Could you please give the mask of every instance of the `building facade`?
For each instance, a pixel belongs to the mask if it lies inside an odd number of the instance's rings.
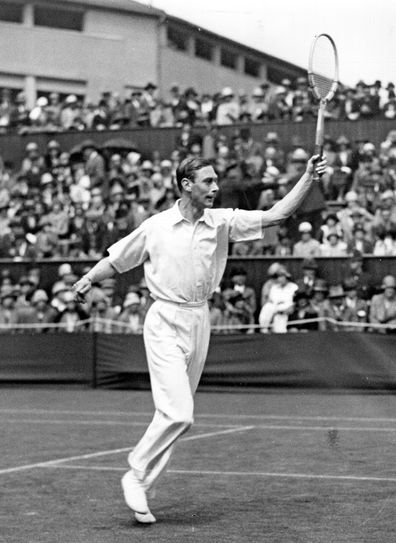
[[[0,88],[9,88],[15,93],[24,90],[31,108],[38,96],[54,92],[64,95],[72,93],[95,102],[104,91],[115,91],[123,95],[134,88],[143,88],[149,81],[157,84],[161,95],[165,96],[171,85],[176,82],[183,88],[192,86],[199,92],[215,92],[228,85],[236,90],[243,89],[247,92],[264,81],[279,83],[282,77],[294,78],[306,74],[302,68],[275,58],[166,14],[162,11],[128,0],[0,0]]]

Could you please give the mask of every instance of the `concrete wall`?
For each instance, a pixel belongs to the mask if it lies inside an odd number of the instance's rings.
[[[13,86],[26,90],[31,106],[36,91],[57,90],[61,92],[75,92],[85,94],[95,101],[104,90],[116,90],[122,93],[126,87],[133,85],[144,86],[149,80],[157,81],[157,19],[139,15],[91,9],[86,11],[84,32],[73,31],[31,26],[27,24],[0,23],[0,86]],[[27,77],[34,78],[33,84],[27,82]]]
[[[222,66],[218,64],[198,58],[189,53],[175,51],[165,46],[161,51],[162,59],[161,84],[166,94],[172,83],[178,82],[182,90],[192,85],[198,92],[207,92],[211,93],[220,91],[224,86],[229,86],[237,92],[241,89],[249,92],[255,87],[262,83],[264,78],[256,78]]]

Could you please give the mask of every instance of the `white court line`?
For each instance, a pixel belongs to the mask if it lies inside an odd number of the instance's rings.
[[[147,426],[149,422],[137,421],[111,421],[107,420],[103,421],[87,420],[53,419],[7,419],[5,422],[0,420],[0,424],[39,424],[48,425],[53,424],[62,425],[109,426]],[[348,432],[375,432],[396,433],[396,428],[386,427],[347,427],[335,425],[321,426],[282,425],[268,424],[255,424],[254,427],[258,430],[303,431],[323,431],[334,430]],[[193,427],[218,428],[228,428],[232,429],[241,427],[237,424],[222,424],[199,422],[195,422]]]
[[[254,414],[224,414],[202,413],[196,413],[196,419],[202,418],[235,419],[281,420],[326,421],[386,422],[396,422],[396,418],[378,417],[355,417],[333,416],[311,416],[264,414],[260,415]],[[92,411],[36,409],[16,409],[0,408],[0,413],[11,414],[21,414],[25,413],[34,414],[48,414],[86,415],[107,416],[127,416],[131,417],[140,416],[146,416],[153,417],[154,410],[149,412],[119,411]]]
[[[59,464],[70,461],[93,458],[124,452],[131,451],[131,447],[122,448],[102,451],[80,455],[65,457],[48,461],[7,468],[0,470],[0,475],[5,474],[29,470],[30,469],[41,468]],[[233,428],[215,432],[210,432],[182,438],[181,441],[191,441],[230,433],[234,433],[242,431],[246,431],[254,428],[254,426],[240,426],[242,427]]]
[[[249,472],[227,471],[187,470],[170,469],[166,472],[170,474],[220,476],[248,476],[270,478],[282,478],[305,479],[334,480],[368,481],[381,482],[396,482],[396,477],[384,477],[364,476],[342,475],[319,474],[297,473],[269,472]],[[120,467],[98,466],[70,465],[48,465],[47,468],[60,469],[95,471],[116,471],[124,472],[125,468]]]
[[[9,419],[5,420],[0,420],[0,425],[3,424],[42,424],[47,425],[51,424],[78,425],[85,425],[92,426],[90,425],[119,426],[148,426],[149,422],[147,421],[131,421],[89,420],[53,419]],[[240,427],[240,425],[223,423],[215,424],[217,423],[194,422],[194,427],[219,428],[235,428]]]

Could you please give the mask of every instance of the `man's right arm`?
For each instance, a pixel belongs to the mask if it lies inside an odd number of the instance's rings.
[[[102,281],[113,276],[114,276],[115,272],[114,268],[110,262],[108,257],[105,257],[98,262],[93,268],[78,281],[74,284],[73,288],[75,295],[77,301],[81,303],[85,301],[85,295],[89,292],[91,288],[93,283]]]

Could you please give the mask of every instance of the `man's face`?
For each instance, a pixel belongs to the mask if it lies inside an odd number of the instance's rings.
[[[196,171],[194,176],[194,180],[190,182],[192,203],[199,208],[209,208],[213,207],[214,200],[218,190],[218,183],[217,185],[218,178],[212,166],[204,166],[204,167]]]
[[[395,288],[391,287],[386,287],[384,290],[384,297],[387,299],[391,300],[395,298],[396,290]]]

